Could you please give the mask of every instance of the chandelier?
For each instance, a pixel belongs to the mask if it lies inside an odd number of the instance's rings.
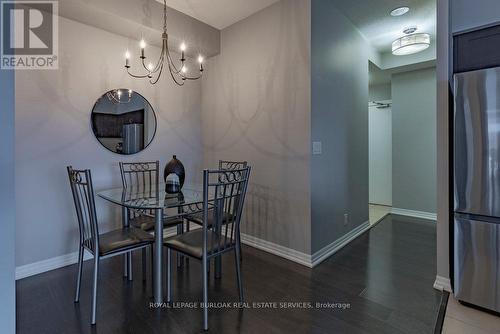
[[[127,50],[125,54],[125,67],[129,75],[135,78],[148,79],[151,84],[156,84],[162,74],[164,67],[167,67],[171,77],[176,84],[180,86],[183,86],[187,80],[196,80],[201,78],[203,73],[203,56],[199,54],[198,58],[199,68],[198,66],[199,74],[196,76],[192,76],[188,75],[188,69],[185,56],[186,45],[183,41],[180,46],[181,55],[179,66],[175,65],[170,53],[168,45],[167,20],[167,11],[166,0],[164,0],[163,17],[162,47],[160,56],[156,63],[150,62],[146,65],[146,58],[145,53],[146,43],[144,39],[141,39],[139,46],[140,46],[140,62],[143,68],[143,74],[135,74],[130,72],[130,52]]]

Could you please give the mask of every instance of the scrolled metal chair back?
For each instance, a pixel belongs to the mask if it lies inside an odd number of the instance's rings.
[[[235,161],[219,160],[219,170],[237,170],[246,168],[248,163],[246,162],[248,161]]]
[[[251,167],[246,167],[241,169],[227,170],[204,170],[204,186],[203,217],[204,241],[208,236],[207,231],[212,228],[212,238],[211,242],[214,246],[212,255],[233,248],[239,240],[239,231],[243,206],[248,184]],[[211,227],[207,226],[208,217],[212,213],[214,223]],[[206,247],[206,242],[203,247]]]
[[[145,200],[148,198],[157,198],[159,191],[159,161],[155,161],[153,162],[134,162],[130,163],[120,162],[120,169],[122,181],[122,185],[124,189],[124,194],[128,197],[132,197],[136,196]],[[136,210],[131,210],[131,219],[141,213],[148,214],[153,214],[152,210],[143,210],[140,212]]]
[[[219,170],[224,171],[231,171],[240,170],[246,168],[248,164],[247,161],[235,161],[223,160],[219,160]]]
[[[147,191],[157,187],[159,183],[159,160],[154,162],[136,162],[130,163],[120,162],[120,169],[122,181],[123,188],[134,188],[135,191],[140,192]]]
[[[73,197],[79,225],[80,237],[80,244],[94,254],[98,248],[99,240],[99,235],[94,194],[90,170],[76,170],[71,167],[73,166],[68,166],[67,170]]]

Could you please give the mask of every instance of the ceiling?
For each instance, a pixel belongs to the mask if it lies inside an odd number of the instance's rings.
[[[436,0],[334,0],[337,8],[354,24],[378,52],[387,52],[391,51],[391,44],[395,39],[404,35],[402,32],[406,27],[415,26],[418,28],[417,32],[423,32],[431,34],[431,41],[435,42],[436,30]],[[405,15],[397,17],[393,17],[389,14],[391,10],[401,6],[406,6],[410,7],[410,11]]]
[[[167,6],[168,6],[197,19],[205,23],[218,29],[223,29],[245,18],[280,0],[167,0]],[[162,3],[163,3],[163,0],[156,0]]]

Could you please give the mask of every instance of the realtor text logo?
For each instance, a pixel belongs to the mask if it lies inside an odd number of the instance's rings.
[[[0,0],[1,8],[1,50],[0,69],[58,69],[58,59],[57,55],[58,47],[58,5],[57,1],[22,1]]]

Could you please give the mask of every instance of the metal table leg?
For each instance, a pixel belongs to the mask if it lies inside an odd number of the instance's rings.
[[[183,257],[178,251],[177,254],[177,267],[180,268],[182,267],[183,261]],[[179,235],[183,233],[183,225],[179,225],[181,224],[177,225],[177,235]]]
[[[124,228],[129,226],[129,212],[127,207],[123,206],[122,207],[122,225]],[[128,273],[129,271],[128,267],[129,263],[129,253],[125,253],[123,256],[124,266],[124,277],[128,277]]]
[[[154,290],[153,288],[154,302],[157,303],[163,303],[163,296],[162,287],[163,279],[162,281],[163,273],[162,267],[163,261],[163,225],[162,223],[163,209],[155,209],[155,245],[154,274]]]

